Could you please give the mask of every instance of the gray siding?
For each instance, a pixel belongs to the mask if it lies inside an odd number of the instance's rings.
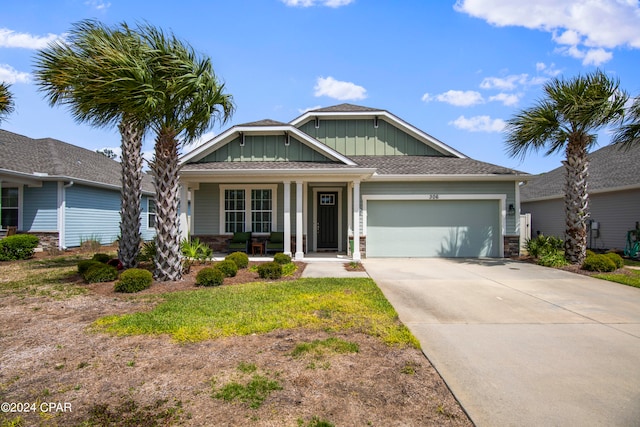
[[[148,241],[153,239],[155,235],[155,230],[153,227],[149,228],[148,213],[148,200],[154,198],[151,196],[143,196],[141,202],[141,220],[140,227],[141,236],[143,240]]]
[[[96,239],[105,245],[114,242],[119,235],[120,207],[120,192],[116,191],[89,187],[76,184],[66,190],[66,210],[65,219],[66,237],[65,242],[67,247],[79,246],[82,240]]]
[[[42,187],[29,187],[25,186],[23,190],[23,229],[26,231],[54,231],[58,230],[57,217],[57,182],[44,182]]]
[[[315,128],[315,121],[310,121],[302,125],[299,129],[315,138],[344,155],[348,156],[355,155],[424,155],[437,156],[442,154],[410,135],[382,119],[378,120],[378,128],[373,127],[373,119],[354,119],[352,120],[321,120],[319,128]]]
[[[599,233],[588,234],[588,246],[597,249],[625,249],[627,231],[635,228],[635,223],[640,220],[640,190],[629,190],[616,192],[594,194],[590,194],[590,218],[600,224]],[[532,230],[531,228],[532,238],[538,232],[548,235],[553,235],[563,238],[565,237],[565,214],[563,198],[550,200],[522,203],[522,213],[531,213]]]

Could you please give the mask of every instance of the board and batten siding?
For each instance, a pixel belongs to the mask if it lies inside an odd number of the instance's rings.
[[[590,219],[599,223],[599,233],[587,234],[587,243],[590,248],[599,249],[625,249],[627,232],[635,228],[635,224],[640,221],[640,190],[626,190],[613,192],[589,194]],[[522,202],[522,213],[531,213],[531,233],[534,238],[538,232],[548,236],[552,235],[565,239],[565,211],[564,202],[562,198],[548,200],[528,202]]]
[[[58,230],[58,203],[57,182],[44,182],[41,187],[31,187],[25,186],[23,190],[23,210],[22,214],[23,222],[23,230],[30,232],[43,231],[50,232]]]
[[[119,228],[120,216],[120,192],[117,191],[85,186],[77,184],[65,189],[66,195],[65,229],[66,233],[65,243],[67,247],[75,247],[80,245],[82,241],[93,239],[99,240],[103,244],[110,244],[116,240],[120,232]]]
[[[467,194],[471,195],[494,194],[502,194],[506,195],[505,209],[511,204],[516,204],[515,185],[513,181],[495,182],[484,182],[480,181],[472,182],[464,181],[466,182],[363,182],[361,185],[361,196],[378,195],[406,196],[409,195],[444,195]],[[520,217],[517,214],[512,216],[506,215],[506,235],[517,234],[516,229],[516,219]],[[365,214],[361,210],[361,215]]]
[[[378,128],[374,127],[374,119],[355,119],[351,120],[321,120],[317,129],[313,120],[301,125],[300,130],[317,139],[331,148],[346,156],[359,155],[421,155],[438,156],[442,154],[419,140],[382,119],[378,119]]]
[[[236,138],[200,160],[198,163],[215,162],[228,162],[273,161],[294,161],[331,162],[332,160],[312,149],[295,138],[290,136],[288,146],[285,142],[286,140],[284,135],[244,135],[245,144],[241,147],[241,138]]]

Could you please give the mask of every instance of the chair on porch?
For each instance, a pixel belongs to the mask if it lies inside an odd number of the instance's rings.
[[[229,241],[228,251],[229,253],[236,252],[240,251],[241,252],[249,253],[249,249],[252,236],[252,232],[235,232],[230,242]]]
[[[273,252],[274,253],[284,252],[284,232],[271,232],[269,237],[265,243],[265,253]]]

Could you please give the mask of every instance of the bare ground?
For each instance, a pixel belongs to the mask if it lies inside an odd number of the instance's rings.
[[[353,332],[335,334],[306,330],[282,330],[260,335],[228,338],[180,345],[165,336],[114,336],[89,331],[92,322],[105,315],[147,310],[156,303],[154,297],[124,296],[113,292],[113,283],[89,285],[87,294],[63,297],[27,295],[5,291],[1,278],[11,274],[10,263],[0,263],[0,402],[29,403],[37,412],[0,413],[0,426],[21,416],[22,425],[66,426],[85,425],[296,426],[471,426],[471,423],[438,374],[419,350],[386,346],[376,338]],[[258,409],[241,402],[228,402],[211,396],[230,380],[245,384],[256,374],[275,380],[282,388],[271,393]],[[295,358],[290,354],[296,344],[325,338],[335,336],[359,345],[358,353],[325,355],[322,359]],[[184,281],[166,284],[156,283],[142,295],[177,290],[194,289],[194,270]],[[238,368],[241,363],[255,365],[257,372],[244,374]],[[42,412],[41,402],[60,403],[52,412]],[[235,278],[235,283],[257,279],[246,271]]]

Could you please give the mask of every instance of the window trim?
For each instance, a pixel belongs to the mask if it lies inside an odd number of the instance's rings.
[[[155,221],[157,217],[157,206],[154,198],[152,197],[148,197],[147,200],[147,209],[146,213],[147,223],[147,229],[150,230],[155,230]],[[151,223],[150,219],[153,214],[154,220],[154,225],[149,224]],[[154,210],[151,212],[150,204],[153,203]]]
[[[278,184],[252,184],[248,185],[238,184],[221,184],[219,187],[219,235],[231,235],[234,233],[227,233],[225,225],[225,190],[244,190],[245,194],[245,230],[248,231],[252,230],[252,218],[251,195],[251,190],[271,190],[272,194],[272,206],[271,231],[277,230],[277,219],[278,193],[277,195]],[[266,236],[271,233],[254,233],[255,235]]]
[[[9,185],[0,187],[0,221],[2,217],[2,210],[15,210],[17,214],[16,218],[18,222],[14,225],[20,229],[21,227],[21,223],[22,201],[22,192],[20,186],[12,186]],[[1,199],[2,195],[1,194],[3,190],[8,190],[11,189],[17,189],[17,206],[13,207],[3,207]],[[0,230],[7,230],[4,228],[0,225]]]

